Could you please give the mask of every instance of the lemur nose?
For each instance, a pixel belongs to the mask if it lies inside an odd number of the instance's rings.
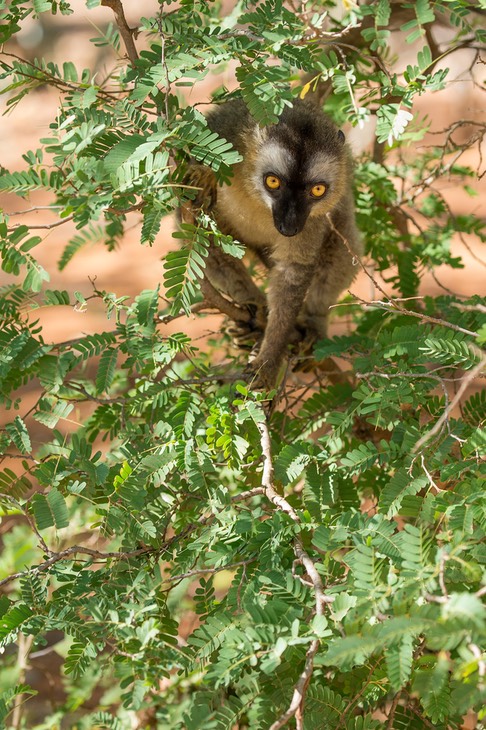
[[[296,235],[299,231],[299,230],[296,224],[291,225],[281,222],[277,225],[278,232],[287,237],[292,237]]]

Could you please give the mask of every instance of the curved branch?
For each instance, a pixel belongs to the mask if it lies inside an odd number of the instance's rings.
[[[296,682],[289,707],[271,726],[269,730],[280,730],[292,717],[296,717],[297,727],[303,727],[303,707],[308,686],[311,679],[314,667],[314,659],[320,645],[320,640],[317,638],[312,640],[306,653],[304,668]],[[263,458],[263,467],[262,482],[267,498],[277,507],[286,513],[295,522],[300,524],[300,517],[287,500],[276,492],[273,482],[273,467],[270,437],[267,422],[263,421],[257,424],[260,433]],[[304,567],[312,583],[315,599],[315,609],[316,615],[323,615],[325,604],[332,602],[334,597],[325,595],[322,580],[310,556],[305,549],[299,537],[295,537],[293,548],[297,559]]]
[[[61,551],[51,554],[51,557],[39,565],[27,570],[18,572],[7,577],[0,581],[0,587],[28,574],[43,572],[56,563],[77,554],[82,554],[90,556],[97,560],[107,560],[113,558],[122,558],[124,559],[150,553],[156,552],[157,548],[146,547],[127,552],[103,552],[93,549],[76,545]]]

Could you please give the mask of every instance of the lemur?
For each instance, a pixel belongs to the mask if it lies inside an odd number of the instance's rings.
[[[303,336],[308,345],[327,335],[329,308],[356,275],[351,259],[362,254],[362,242],[356,225],[352,189],[352,160],[344,135],[312,101],[298,100],[284,110],[276,124],[262,127],[252,118],[242,100],[230,100],[215,108],[207,116],[208,127],[233,145],[243,159],[233,167],[233,176],[228,184],[219,187],[212,169],[194,164],[189,171],[189,180],[202,191],[194,203],[204,200],[206,209],[213,217],[222,233],[231,235],[259,257],[268,269],[268,295],[264,294],[254,282],[243,262],[225,253],[216,246],[211,246],[205,272],[211,284],[242,307],[252,307],[255,314],[253,326],[263,334],[259,351],[248,367],[248,374],[255,385],[269,389],[274,387],[289,344]]]

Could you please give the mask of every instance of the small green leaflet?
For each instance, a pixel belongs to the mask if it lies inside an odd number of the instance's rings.
[[[32,506],[36,523],[39,531],[53,526],[59,529],[69,526],[68,512],[65,499],[58,489],[54,487],[46,495],[42,494],[35,494],[32,500]]]

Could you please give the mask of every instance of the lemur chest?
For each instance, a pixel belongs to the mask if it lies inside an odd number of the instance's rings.
[[[309,266],[315,261],[323,239],[323,226],[309,220],[301,233],[292,237],[283,236],[276,230],[271,210],[261,199],[237,184],[219,188],[215,212],[216,220],[221,231],[232,236],[252,250],[259,253],[263,261],[270,261],[274,264],[282,263]]]
[[[223,233],[227,233],[253,249],[274,248],[279,235],[275,228],[271,211],[262,201],[249,194],[238,185],[233,184],[218,189],[217,205],[215,210],[217,222]]]

